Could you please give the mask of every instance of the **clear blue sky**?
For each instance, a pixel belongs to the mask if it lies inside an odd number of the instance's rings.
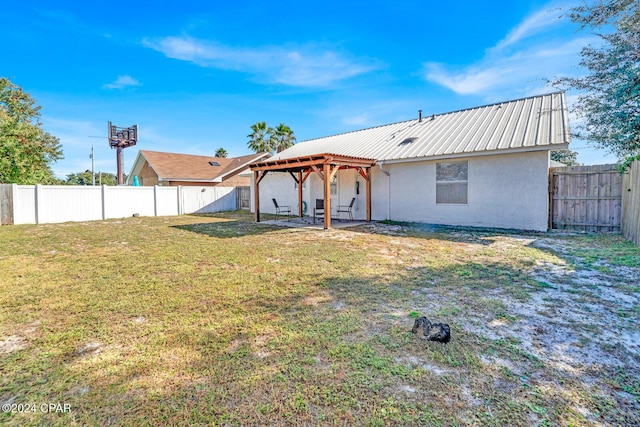
[[[293,129],[299,141],[413,118],[421,108],[425,115],[444,112],[553,91],[544,78],[582,73],[578,65],[580,48],[597,40],[561,16],[572,3],[535,1],[344,1],[305,2],[301,1],[180,1],[148,2],[92,1],[19,1],[4,3],[0,17],[0,73],[38,99],[44,128],[61,139],[65,158],[52,167],[59,177],[91,168],[90,151],[95,146],[96,171],[115,172],[115,152],[109,149],[106,138],[108,120],[119,126],[139,125],[139,144],[125,150],[125,172],[129,171],[139,149],[211,155],[221,146],[232,156],[248,154],[247,139],[251,124],[263,120],[273,127],[282,121]],[[590,149],[583,141],[573,141],[571,148],[578,151],[581,164],[614,163],[617,159],[601,150]]]

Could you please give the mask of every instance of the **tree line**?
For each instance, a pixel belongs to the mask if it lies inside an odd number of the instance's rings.
[[[40,113],[41,108],[31,96],[5,78],[0,78],[0,183],[41,184],[53,184],[57,181],[50,167],[52,163],[62,158],[62,147],[58,138],[44,131],[41,126]]]

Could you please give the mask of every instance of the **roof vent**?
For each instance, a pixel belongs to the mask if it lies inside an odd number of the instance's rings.
[[[407,145],[412,143],[416,141],[417,141],[418,138],[416,137],[409,137],[407,138],[406,138],[402,141],[401,141],[399,145]]]
[[[209,164],[212,166],[220,166],[220,163],[216,161],[209,161]]]

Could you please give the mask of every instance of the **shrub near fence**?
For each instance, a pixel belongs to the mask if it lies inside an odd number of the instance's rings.
[[[236,194],[235,187],[178,187],[82,186],[57,186],[4,184],[0,186],[0,224],[35,224],[98,220],[127,217],[136,214],[143,216],[166,216],[193,213],[228,211],[236,210]]]
[[[639,245],[640,245],[640,161],[636,160],[631,165],[628,172],[624,177],[622,193],[622,217],[621,230],[623,235],[628,239]]]

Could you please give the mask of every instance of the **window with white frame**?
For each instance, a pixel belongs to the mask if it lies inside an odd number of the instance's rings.
[[[436,204],[468,204],[468,161],[460,161],[458,162],[448,162],[436,163]]]

